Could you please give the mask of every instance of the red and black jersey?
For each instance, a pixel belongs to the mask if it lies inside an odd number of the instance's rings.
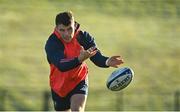
[[[50,65],[50,86],[52,90],[62,97],[64,97],[79,83],[87,78],[88,70],[86,63],[80,63],[78,59],[79,53],[80,55],[81,46],[86,50],[91,47],[95,47],[96,45],[93,37],[88,34],[87,32],[79,30],[79,24],[76,23],[76,28],[74,36],[71,41],[72,42],[65,42],[61,37],[59,33],[55,30],[50,36],[47,41],[45,46],[45,50],[47,55],[47,59]],[[108,67],[105,63],[108,58],[108,57],[103,56],[99,50],[95,55],[90,58],[91,61],[96,65],[100,67]]]

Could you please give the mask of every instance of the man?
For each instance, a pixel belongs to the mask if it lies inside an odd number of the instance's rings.
[[[67,110],[76,111],[84,111],[85,106],[87,97],[88,87],[88,78],[87,73],[88,75],[88,70],[87,66],[84,61],[90,58],[91,61],[96,65],[100,67],[116,67],[117,69],[118,65],[119,65],[123,63],[123,61],[120,56],[116,56],[108,57],[103,56],[96,46],[94,39],[88,32],[80,30],[80,25],[76,22],[74,20],[74,16],[73,18],[72,12],[62,12],[57,15],[55,21],[56,25],[53,33],[51,34],[46,43],[45,48],[47,56],[47,59],[50,65],[50,84],[54,106],[55,110],[60,111],[69,111]]]

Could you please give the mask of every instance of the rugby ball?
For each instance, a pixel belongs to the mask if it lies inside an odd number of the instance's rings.
[[[134,74],[133,70],[131,68],[127,67],[121,67],[123,68],[119,68],[113,72],[112,72],[110,76],[108,77],[107,82],[106,84],[108,89],[114,91],[118,91],[123,89],[129,85],[133,78]]]

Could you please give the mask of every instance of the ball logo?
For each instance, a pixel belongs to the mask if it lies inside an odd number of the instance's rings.
[[[117,85],[114,86],[110,89],[115,90],[120,87],[124,87],[123,86],[128,80],[129,82],[130,77],[128,75],[126,78],[121,81],[117,80],[116,81]]]

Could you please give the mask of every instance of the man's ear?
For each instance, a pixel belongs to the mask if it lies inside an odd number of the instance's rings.
[[[55,29],[58,33],[59,31],[57,27],[57,25],[56,24]]]
[[[75,28],[75,32],[80,28],[80,24],[78,22],[74,21],[75,23],[74,24]]]
[[[56,24],[55,29],[58,30],[58,25],[57,26]]]
[[[77,26],[77,22],[75,20],[74,22],[74,26],[76,27]]]

